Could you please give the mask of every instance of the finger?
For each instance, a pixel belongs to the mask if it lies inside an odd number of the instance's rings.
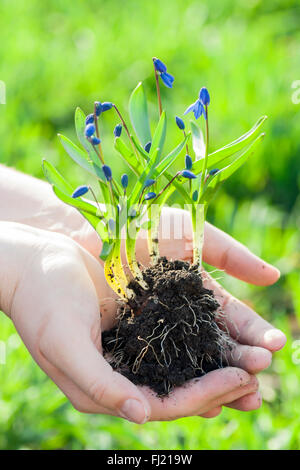
[[[150,411],[147,401],[141,392],[131,382],[121,375],[112,370],[111,366],[106,362],[93,343],[87,332],[83,331],[82,325],[78,324],[74,320],[70,321],[63,315],[59,326],[56,326],[56,336],[45,334],[41,340],[40,348],[43,355],[47,357],[50,362],[58,368],[83,392],[97,405],[113,410],[117,414],[133,422],[141,423],[145,422],[148,418]],[[66,338],[66,331],[72,340],[67,342]]]
[[[115,414],[112,410],[98,405],[93,401],[75,384],[60,370],[56,367],[51,364],[45,357],[36,357],[35,359],[38,364],[43,371],[47,374],[59,388],[68,399],[76,410],[83,413],[104,414],[112,415]]]
[[[272,352],[279,350],[283,347],[286,341],[286,337],[283,332],[275,328],[269,323],[263,319],[249,307],[229,294],[215,281],[205,272],[206,285],[214,291],[216,298],[220,304],[224,317],[225,322],[231,336],[239,341],[239,343],[265,348]]]
[[[217,406],[226,405],[229,403],[235,402],[237,400],[249,394],[257,391],[259,386],[259,385],[258,381],[256,377],[252,375],[249,383],[242,387],[237,388],[222,396],[217,398],[217,399],[212,400],[209,405],[209,409],[217,407]]]
[[[220,406],[221,407],[217,407],[205,413],[199,415],[200,417],[207,418],[213,418],[219,415],[222,411],[222,407]]]
[[[255,410],[260,408],[262,403],[262,397],[260,392],[256,390],[256,392],[251,393],[240,398],[226,405],[227,407],[235,409],[242,411],[250,411]]]
[[[255,255],[246,247],[219,229],[207,223],[205,227],[204,245],[203,252],[205,262],[216,267],[241,280],[257,285],[269,285],[274,283],[278,280],[280,273],[278,269],[264,261]]]
[[[229,367],[213,371],[198,379],[194,379],[184,386],[177,388],[165,398],[161,398],[154,396],[152,391],[144,387],[142,390],[149,402],[151,407],[151,420],[174,420],[182,417],[198,415],[206,412],[215,407],[219,406],[218,402],[214,407],[211,403],[229,393],[241,388],[251,382],[251,377],[247,372],[236,368]]]
[[[270,351],[266,349],[260,347],[243,345],[236,343],[231,350],[227,354],[227,359],[230,365],[246,370],[249,374],[256,374],[270,366],[272,359],[272,355]]]

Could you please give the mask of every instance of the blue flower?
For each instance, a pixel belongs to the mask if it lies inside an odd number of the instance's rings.
[[[80,197],[85,194],[89,191],[89,187],[85,185],[77,187],[75,191],[73,192],[72,197],[72,198],[76,198]]]
[[[152,145],[151,141],[150,141],[146,143],[144,147],[144,150],[148,153],[150,152],[151,146]]]
[[[174,80],[174,78],[171,74],[167,73],[167,68],[165,64],[159,59],[155,58],[153,58],[153,61],[156,72],[159,74],[162,80],[166,87],[171,88],[172,88]]]
[[[208,106],[210,103],[210,96],[208,91],[206,87],[202,87],[199,93],[199,99],[204,106]]]
[[[185,124],[183,120],[177,116],[176,117],[176,123],[179,129],[184,130],[185,128]]]
[[[90,124],[93,124],[94,122],[94,114],[90,114],[86,117],[85,122],[86,125]]]
[[[95,132],[95,126],[92,124],[88,124],[85,128],[85,135],[87,138],[92,136]]]
[[[144,184],[145,189],[146,188],[152,186],[154,184],[155,184],[156,181],[153,179],[147,179]]]
[[[165,73],[167,71],[167,67],[166,66],[160,59],[156,58],[153,59],[155,60],[153,60],[156,71],[160,73]]]
[[[107,181],[111,181],[112,177],[112,173],[111,169],[108,165],[104,165],[103,164],[102,169],[107,180]]]
[[[116,125],[113,132],[115,137],[120,137],[120,136],[122,132],[122,124],[117,124],[119,125]]]
[[[203,114],[205,119],[206,119],[206,113],[204,107],[202,103],[198,98],[195,103],[192,104],[188,107],[184,113],[184,115],[185,115],[190,112],[193,112],[196,120],[197,119]]]
[[[189,170],[182,170],[179,174],[185,178],[190,179],[195,179],[196,177],[196,175],[192,172]]]
[[[156,193],[152,192],[150,192],[146,194],[144,198],[146,200],[150,200],[155,198],[156,197]]]
[[[162,80],[166,87],[171,88],[172,88],[174,80],[174,77],[170,74],[166,72],[160,74]]]
[[[128,176],[126,173],[122,175],[121,178],[121,183],[124,189],[126,189],[128,185]]]
[[[99,117],[102,111],[102,106],[101,102],[97,101],[94,103],[95,107],[95,113],[97,117]]]
[[[92,144],[93,145],[98,145],[102,142],[101,141],[98,137],[92,137],[90,140],[90,141]]]
[[[212,176],[219,172],[219,169],[213,169],[209,171],[209,175]]]
[[[191,157],[187,154],[185,158],[185,165],[187,170],[191,170],[192,168],[193,162]]]
[[[101,104],[102,110],[102,112],[104,112],[111,109],[113,107],[113,103],[109,102],[104,102]]]

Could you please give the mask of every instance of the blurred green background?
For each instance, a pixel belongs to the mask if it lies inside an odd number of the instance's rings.
[[[91,113],[93,100],[117,102],[126,113],[129,94],[139,80],[145,80],[152,118],[157,114],[151,59],[154,54],[166,62],[176,81],[173,91],[162,87],[163,101],[167,102],[169,120],[168,139],[178,141],[178,129],[172,124],[175,114],[181,115],[186,106],[195,100],[201,86],[206,85],[211,92],[210,121],[212,146],[216,148],[229,142],[250,128],[261,114],[267,114],[266,137],[259,151],[221,190],[209,213],[210,220],[248,246],[256,253],[280,268],[282,276],[277,285],[267,288],[252,287],[223,275],[221,282],[238,297],[251,303],[258,312],[286,332],[289,341],[282,352],[276,353],[272,367],[260,375],[264,404],[258,412],[244,413],[225,409],[220,417],[210,420],[190,418],[171,423],[149,423],[142,427],[111,417],[82,415],[74,410],[57,388],[35,365],[9,321],[2,315],[0,319],[0,339],[7,344],[7,365],[0,365],[0,449],[153,449],[300,449],[300,363],[294,341],[300,337],[299,177],[300,142],[299,135],[300,104],[292,103],[293,83],[300,78],[300,9],[298,0],[184,0],[121,1],[117,0],[0,0],[1,29],[0,76],[7,86],[7,105],[0,105],[0,162],[41,178],[41,156],[51,160],[75,182],[82,185],[86,178],[61,149],[55,134],[59,131],[74,138],[73,113],[77,105]],[[106,113],[104,125],[104,149],[115,172],[124,170],[112,149],[112,130],[117,121],[112,113]],[[6,204],[3,194],[0,204]]]

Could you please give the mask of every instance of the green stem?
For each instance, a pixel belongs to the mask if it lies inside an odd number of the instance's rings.
[[[206,141],[205,152],[205,156],[202,169],[201,178],[200,188],[199,195],[199,199],[197,200],[200,200],[202,195],[205,181],[207,167],[208,161],[208,156],[209,140],[209,136],[208,117],[208,108],[206,104],[205,108],[206,116]]]
[[[154,62],[153,62],[155,73],[155,77],[157,93],[158,102],[159,110],[159,114],[161,117],[162,111],[162,104],[160,91],[159,80],[158,74],[155,68]]]
[[[191,214],[193,231],[193,263],[199,267],[199,271],[201,270],[202,262],[202,255],[204,239],[204,234],[205,212],[205,206],[202,204],[192,204]]]
[[[139,154],[132,139],[128,128],[125,121],[118,108],[114,103],[113,106],[119,117],[126,132],[132,147],[135,154],[138,160],[143,164],[143,159],[141,159]]]
[[[143,279],[143,276],[136,259],[136,236],[131,236],[130,228],[135,228],[131,225],[135,222],[133,221],[127,221],[126,238],[126,256],[129,268],[132,274],[144,290],[148,290],[148,286]]]
[[[159,228],[161,208],[159,204],[154,204],[150,206],[149,205],[148,210],[149,220],[151,220],[151,226],[148,231],[148,247],[151,260],[153,265],[157,263],[159,258]]]

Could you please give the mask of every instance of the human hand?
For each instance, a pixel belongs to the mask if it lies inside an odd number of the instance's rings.
[[[206,274],[206,282],[208,287],[213,289],[225,314],[226,323],[231,335],[236,341],[236,347],[229,358],[230,364],[238,367],[252,374],[256,374],[269,366],[272,359],[272,352],[281,349],[285,343],[285,338],[284,334],[262,319],[252,310],[244,304],[235,299]],[[223,232],[209,224],[206,224],[204,251],[204,260],[208,263],[243,281],[259,285],[269,285],[275,283],[279,276],[279,271],[254,255],[245,247]],[[189,217],[187,213],[181,210],[168,208],[163,211],[160,235],[160,253],[168,258],[191,261],[192,255],[192,231]],[[245,411],[258,408],[261,403],[261,397],[259,392],[255,391],[231,402],[223,402],[229,406]],[[74,235],[93,255],[98,255],[100,248],[98,239],[86,225],[85,230],[81,230]],[[147,244],[145,238],[140,237],[137,244],[137,255],[140,262],[146,266],[149,262]],[[219,406],[209,411],[209,416],[214,416],[222,410]],[[210,380],[210,373],[206,378],[201,378],[203,384],[204,380]],[[189,398],[193,398],[192,390],[189,390]],[[221,371],[216,371],[216,378]]]
[[[0,307],[13,321],[25,344],[35,360],[70,400],[76,409],[86,412],[113,414],[141,423],[148,419],[161,420],[199,414],[211,416],[219,405],[236,400],[256,390],[257,386],[256,380],[246,372],[234,367],[212,372],[201,379],[193,381],[192,387],[178,389],[166,400],[159,399],[146,389],[137,387],[124,377],[112,370],[101,354],[101,330],[111,327],[115,319],[115,300],[105,281],[101,265],[83,249],[70,239],[62,235],[43,231],[16,224],[1,222],[0,227],[0,263],[7,268],[0,275]],[[99,312],[100,308],[103,314],[101,320]]]

